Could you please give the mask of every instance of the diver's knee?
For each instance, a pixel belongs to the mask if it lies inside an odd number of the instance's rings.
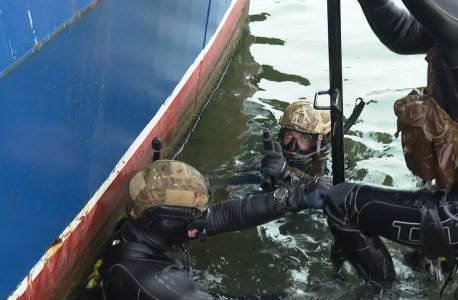
[[[342,217],[344,216],[344,210],[342,210],[345,205],[345,200],[348,196],[352,195],[352,193],[355,187],[355,183],[343,182],[333,187],[324,199],[323,204],[323,209],[326,215],[329,214]]]
[[[328,202],[332,201],[334,203],[338,205],[342,205],[347,197],[353,191],[356,184],[354,183],[347,182],[343,182],[333,187],[326,197]]]

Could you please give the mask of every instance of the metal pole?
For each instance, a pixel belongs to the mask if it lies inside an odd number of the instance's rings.
[[[344,144],[343,121],[343,105],[342,101],[343,97],[342,82],[342,60],[341,37],[341,23],[340,0],[327,0],[328,20],[328,37],[329,57],[330,79],[330,87],[329,94],[331,98],[331,119],[332,123],[331,127],[332,133],[332,157],[333,181],[334,185],[345,181],[344,158]]]

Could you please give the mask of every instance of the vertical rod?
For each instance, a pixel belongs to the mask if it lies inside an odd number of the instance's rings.
[[[328,20],[328,37],[329,57],[330,79],[331,114],[332,146],[332,158],[333,180],[334,185],[345,181],[344,158],[343,110],[342,69],[341,29],[341,17],[340,0],[327,0]]]

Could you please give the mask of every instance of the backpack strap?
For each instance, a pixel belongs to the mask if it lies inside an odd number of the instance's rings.
[[[428,64],[427,73],[427,86],[424,90],[424,93],[432,97],[433,97],[434,91],[434,66],[435,62],[434,55],[434,50],[430,49],[425,58]]]

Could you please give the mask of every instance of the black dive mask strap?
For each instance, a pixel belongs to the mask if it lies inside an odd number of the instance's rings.
[[[199,209],[192,207],[185,207],[177,206],[163,205],[159,206],[151,207],[142,212],[138,218],[134,221],[139,228],[143,230],[151,228],[152,224],[162,220],[167,219],[181,221],[185,224],[189,224],[195,219],[199,217],[202,213]]]

